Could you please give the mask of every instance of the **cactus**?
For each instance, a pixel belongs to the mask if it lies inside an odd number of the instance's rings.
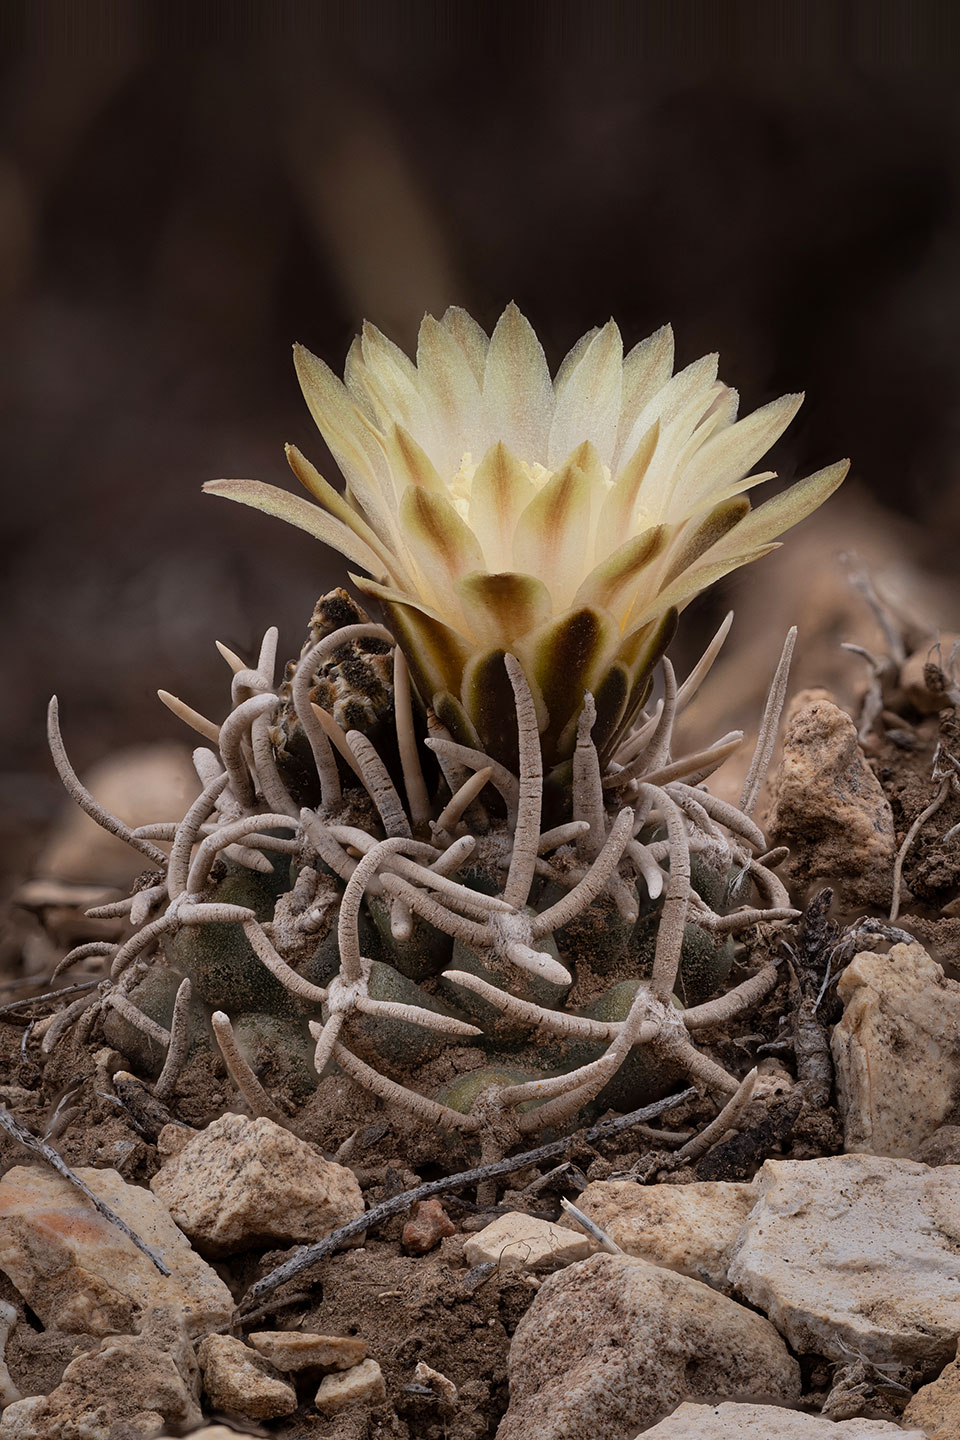
[[[472,1134],[496,1104],[521,1134],[564,1125],[584,1110],[645,1104],[686,1074],[725,1097],[740,1083],[695,1046],[696,1032],[757,1002],[776,981],[771,964],[724,994],[735,934],[795,916],[780,880],[762,861],[765,839],[748,814],[711,796],[702,783],[743,739],[739,732],[696,754],[672,758],[673,723],[708,671],[729,626],[726,622],[685,685],[678,687],[670,660],[659,656],[664,695],[635,725],[605,765],[590,737],[596,711],[589,693],[580,712],[567,792],[544,786],[534,704],[523,670],[509,654],[503,662],[513,690],[518,772],[477,749],[457,743],[411,691],[402,652],[341,590],[319,602],[304,651],[274,688],[275,630],[267,633],[255,668],[233,658],[232,709],[219,727],[169,696],[168,704],[213,743],[193,754],[202,791],[181,820],[130,830],[87,795],[65,757],[55,700],[50,709],[50,744],[66,786],[90,814],[159,864],[163,876],[128,899],[93,913],[129,916],[132,936],[110,949],[110,974],[76,1023],[95,1023],[169,1094],[174,1080],[167,1052],[182,1061],[196,1046],[218,1044],[231,1074],[254,1109],[283,1116],[257,1076],[273,1076],[296,1103],[334,1065],[379,1098],[445,1127]],[[419,1092],[409,1077],[443,1048],[469,1041],[486,1059],[436,1096]],[[736,880],[750,878],[758,904],[729,905]],[[776,724],[777,685],[764,733]]]
[[[592,1106],[638,1104],[686,1075],[734,1105],[750,1090],[696,1046],[697,1033],[755,1004],[776,982],[772,964],[724,992],[737,933],[796,916],[751,814],[772,750],[794,637],[790,632],[739,807],[719,801],[703,784],[744,738],[738,731],[699,753],[674,756],[674,723],[710,669],[729,627],[729,617],[681,687],[666,653],[681,608],[723,574],[759,558],[842,482],[847,462],[828,467],[754,509],[746,493],[769,476],[749,472],[790,421],[803,397],[787,396],[738,422],[736,393],[717,380],[714,356],[672,376],[673,338],[667,326],[626,355],[613,321],[573,348],[553,380],[533,328],[509,305],[490,338],[460,309],[422,323],[416,365],[369,325],[350,351],[343,384],[312,354],[295,352],[304,396],[348,483],[339,493],[292,447],[287,458],[316,504],[252,480],[222,480],[204,488],[305,528],[367,573],[352,580],[380,606],[389,628],[375,623],[340,589],[318,602],[303,651],[276,685],[277,630],[268,630],[254,666],[219,646],[233,672],[230,711],[218,725],[164,691],[160,698],[208,743],[193,754],[202,792],[180,820],[130,830],[87,794],[65,756],[55,699],[48,719],[52,752],[67,789],[89,813],[160,867],[129,899],[96,913],[128,916],[133,933],[108,953],[110,976],[51,1024],[42,1042],[48,1053],[71,1025],[96,1026],[156,1075],[157,1093],[169,1096],[190,1047],[214,1043],[251,1108],[283,1119],[262,1078],[299,1097],[333,1065],[385,1103],[490,1145],[568,1123]],[[484,1057],[438,1096],[416,1084],[418,1068],[464,1040]],[[649,703],[658,671],[662,698]]]

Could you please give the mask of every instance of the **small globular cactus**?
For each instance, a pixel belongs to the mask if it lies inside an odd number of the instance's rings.
[[[530,326],[511,308],[490,340],[460,311],[424,324],[419,369],[370,329],[348,363],[347,390],[309,355],[298,358],[307,399],[350,483],[344,498],[294,452],[290,462],[323,508],[248,481],[211,487],[309,528],[374,575],[359,586],[382,605],[389,627],[372,622],[343,589],[319,600],[300,656],[276,683],[277,630],[268,630],[254,665],[219,647],[233,672],[230,710],[218,724],[162,691],[162,699],[208,743],[193,753],[201,791],[182,818],[131,830],[95,803],[70,767],[51,702],[50,744],[65,785],[89,813],[144,854],[157,872],[128,899],[96,913],[128,916],[132,933],[109,951],[110,976],[51,1025],[42,1043],[48,1052],[72,1023],[98,1025],[170,1094],[190,1048],[215,1044],[250,1107],[283,1120],[272,1086],[296,1105],[333,1066],[384,1102],[464,1135],[522,1134],[565,1125],[589,1108],[639,1106],[687,1075],[728,1103],[744,1084],[696,1046],[697,1031],[728,1020],[766,995],[777,979],[771,964],[726,990],[737,934],[796,917],[752,811],[771,755],[794,637],[788,637],[739,807],[718,799],[705,782],[744,739],[738,731],[695,753],[675,755],[675,723],[711,668],[729,628],[730,616],[681,686],[665,653],[681,606],[716,577],[756,556],[840,482],[838,466],[751,512],[743,476],[796,410],[796,396],[735,424],[735,403],[704,362],[670,379],[665,331],[623,359],[615,326],[581,343],[552,382]],[[443,1052],[468,1059],[440,1093],[416,1083],[421,1069]],[[518,461],[507,444],[529,446]]]

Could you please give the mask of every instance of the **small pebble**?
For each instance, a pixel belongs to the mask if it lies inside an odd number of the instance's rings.
[[[414,1208],[412,1217],[405,1223],[402,1234],[402,1248],[408,1255],[424,1255],[438,1246],[443,1238],[455,1234],[455,1228],[438,1199],[432,1198],[417,1203]]]

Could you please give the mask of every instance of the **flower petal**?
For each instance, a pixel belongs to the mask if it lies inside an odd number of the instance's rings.
[[[654,526],[628,540],[592,571],[579,588],[574,599],[574,605],[592,605],[616,614],[625,592],[635,587],[642,572],[663,552],[669,537],[668,527]]]
[[[526,634],[532,629],[549,621],[552,610],[550,594],[543,582],[533,576],[516,572],[485,573],[476,571],[457,581],[456,585],[470,632],[483,644],[509,649],[513,640]]]
[[[674,338],[671,325],[666,325],[631,349],[624,359],[622,380],[621,413],[618,425],[617,440],[611,467],[616,473],[625,458],[625,443],[643,409],[670,379],[674,360]]]
[[[610,616],[590,607],[584,607],[570,612],[524,638],[519,644],[516,651],[534,691],[539,694],[546,709],[547,721],[543,731],[544,754],[555,754],[561,735],[570,740],[570,748],[586,690],[592,690],[613,657],[619,639],[618,628]],[[575,723],[570,733],[571,718]]]
[[[483,554],[476,537],[444,494],[439,494],[411,484],[403,493],[400,506],[400,522],[406,550],[416,567],[424,595],[437,597],[442,612],[458,619],[460,608],[456,599],[455,584],[464,574],[485,568]]]
[[[554,392],[543,348],[532,327],[512,301],[504,311],[494,330],[487,353],[483,386],[483,396],[491,440],[501,440],[511,449],[531,462],[545,463],[548,437],[554,409]]]
[[[579,583],[585,549],[589,543],[591,512],[594,491],[604,480],[591,447],[585,446],[576,452],[562,469],[551,478],[526,506],[518,521],[513,544],[514,569],[541,577],[552,595],[556,609],[565,609],[570,603]]]
[[[287,445],[285,451],[291,470],[304,487],[313,494],[327,512],[338,519],[366,543],[382,563],[382,570],[394,578],[395,583],[410,583],[399,560],[380,539],[355,507],[350,505],[346,498],[323,478],[315,468],[295,446]]]
[[[481,748],[516,773],[519,765],[517,715],[514,694],[504,663],[505,650],[498,646],[471,656],[464,668],[460,694],[465,711],[479,734]]]
[[[394,425],[385,440],[386,449],[395,473],[402,486],[418,486],[442,496],[447,496],[447,488],[427,454],[402,425]]]
[[[712,436],[686,467],[682,482],[683,495],[690,497],[724,492],[727,486],[740,480],[780,437],[795,416],[803,401],[803,393],[787,395],[763,407]]]
[[[649,692],[653,672],[666,651],[677,630],[679,616],[677,608],[668,607],[639,628],[632,631],[622,640],[617,656],[617,663],[624,666],[630,676],[630,691],[617,730],[611,735],[604,759],[611,753],[620,737],[633,723]]]
[[[693,519],[679,529],[666,561],[660,584],[664,587],[693,565],[709,550],[721,540],[750,513],[750,501],[744,496],[738,496],[721,502],[699,519]]]
[[[459,693],[463,669],[475,647],[440,616],[394,589],[352,574],[350,579],[362,593],[378,601],[384,615],[385,623],[394,635],[407,661],[413,681],[424,705],[432,705],[434,696],[442,692]]]
[[[304,530],[336,549],[352,562],[368,570],[375,576],[385,574],[385,566],[376,552],[351,529],[340,520],[299,496],[270,485],[248,479],[224,479],[205,483],[202,488],[205,493],[222,496],[282,519]]]
[[[576,363],[557,385],[556,406],[549,436],[547,464],[552,467],[560,464],[575,447],[587,440],[594,446],[603,463],[609,464],[612,459],[621,407],[622,367],[622,339],[617,325],[611,320],[595,336]]]
[[[450,306],[441,318],[440,324],[458,343],[466,355],[478,384],[482,386],[487,353],[490,342],[484,330],[466,310],[458,306]]]
[[[396,497],[388,462],[381,441],[352,402],[344,385],[321,360],[299,345],[294,347],[295,366],[303,394],[314,420],[371,525],[382,538],[396,540],[395,522]]]
[[[657,449],[660,433],[659,421],[654,421],[650,428],[641,438],[636,448],[605,495],[598,520],[595,545],[595,559],[599,562],[608,555],[634,531],[638,522],[638,503],[642,485]]]
[[[421,325],[418,338],[417,365],[421,394],[435,421],[436,439],[431,451],[431,458],[445,478],[456,473],[466,452],[479,453],[485,448],[481,389],[469,356],[452,332],[427,314]]]
[[[486,452],[470,484],[468,522],[480,542],[491,569],[507,569],[512,564],[514,535],[519,517],[537,493],[529,476],[509,449],[499,441]]]

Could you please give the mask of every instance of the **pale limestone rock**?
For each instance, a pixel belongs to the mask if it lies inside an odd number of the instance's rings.
[[[183,1312],[194,1334],[229,1321],[234,1303],[229,1290],[212,1268],[195,1253],[162,1204],[142,1187],[127,1184],[115,1171],[81,1167],[76,1172],[165,1262],[172,1274],[164,1278],[151,1261],[63,1178],[50,1170],[16,1165],[0,1179],[0,1266],[48,1328],[100,1336],[139,1331],[144,1313],[156,1305]]]
[[[920,1427],[931,1440],[956,1440],[960,1435],[960,1351],[957,1356],[934,1381],[919,1390],[907,1406],[903,1416],[903,1423]]]
[[[838,1102],[844,1122],[845,1149],[883,1156],[918,1158],[921,1148],[953,1110],[960,1096],[960,984],[946,978],[942,969],[919,944],[898,943],[885,955],[861,951],[841,974],[837,989],[846,1009],[834,1029],[831,1044],[836,1071]]]
[[[385,1385],[379,1364],[370,1358],[346,1371],[325,1375],[315,1397],[316,1408],[323,1414],[332,1414],[353,1404],[362,1402],[372,1406],[384,1401],[386,1394]]]
[[[211,1334],[198,1347],[197,1354],[203,1377],[203,1388],[212,1408],[253,1420],[273,1419],[291,1414],[297,1407],[297,1397],[293,1386],[283,1379],[268,1361],[237,1338],[223,1334]]]
[[[191,1432],[189,1440],[236,1440],[237,1431],[226,1426],[217,1424]],[[181,1438],[169,1435],[157,1436],[157,1440],[181,1440]]]
[[[960,1165],[960,1125],[942,1125],[920,1145],[914,1158],[923,1163],[931,1166],[950,1165]]]
[[[586,1258],[593,1250],[593,1242],[581,1232],[575,1232],[553,1223],[519,1212],[512,1212],[500,1217],[468,1239],[464,1246],[464,1258],[470,1267],[485,1263],[495,1263],[502,1269],[537,1269],[568,1264]]]
[[[5,1356],[6,1346],[9,1335],[18,1318],[18,1312],[12,1304],[0,1301],[0,1411],[5,1406],[23,1398],[18,1388],[14,1383],[8,1369]]]
[[[577,1207],[593,1220],[624,1252],[706,1282],[717,1288],[725,1288],[731,1252],[746,1218],[759,1196],[752,1183],[704,1182],[673,1186],[643,1186],[631,1181],[598,1181],[590,1183],[577,1199]],[[558,1224],[573,1227],[574,1221],[564,1217]],[[599,1251],[598,1242],[591,1242],[591,1248]]]
[[[891,807],[861,751],[852,719],[821,692],[800,692],[789,708],[781,762],[774,785],[774,799],[767,827],[771,843],[790,846],[789,876],[793,886],[801,890],[817,882],[835,884],[846,904],[867,903],[890,893],[895,847],[895,833]]]
[[[762,1317],[695,1280],[637,1258],[600,1253],[547,1277],[515,1332],[509,1353],[510,1406],[498,1432],[498,1440],[566,1440],[575,1435],[595,1440],[634,1440],[639,1428],[653,1424],[688,1396],[715,1399],[746,1394],[793,1403],[800,1395],[800,1370],[772,1325]]]
[[[314,1241],[363,1213],[364,1203],[357,1179],[350,1169],[322,1158],[312,1146],[270,1120],[226,1113],[183,1144],[178,1132],[176,1153],[165,1155],[161,1168],[149,1184],[168,1209],[177,1223],[201,1251],[214,1256],[235,1253],[259,1244]],[[166,1130],[160,1134],[161,1153]]]
[[[917,1430],[906,1431],[896,1424],[882,1420],[856,1419],[835,1423],[822,1417],[770,1405],[727,1403],[716,1405],[682,1404],[672,1415],[644,1433],[643,1440],[872,1440],[895,1436],[902,1440],[925,1440],[923,1433]]]
[[[456,1409],[459,1397],[457,1386],[448,1377],[421,1361],[415,1366],[413,1382],[431,1389],[438,1398],[440,1411],[450,1414]]]
[[[812,1352],[845,1362],[851,1353],[878,1364],[916,1365],[926,1372],[952,1358],[960,1328],[960,1166],[932,1168],[905,1160],[859,1155],[843,1155],[796,1162],[767,1160],[758,1176],[759,1199],[744,1225],[728,1271],[731,1284],[772,1319],[797,1353]]]
[[[348,1369],[364,1360],[367,1352],[366,1342],[358,1337],[337,1337],[297,1331],[252,1332],[248,1337],[249,1343],[279,1371],[292,1372],[314,1367],[340,1371]]]
[[[151,1310],[140,1335],[115,1335],[104,1338],[97,1349],[79,1354],[65,1369],[60,1383],[47,1397],[31,1397],[6,1408],[0,1421],[0,1440],[112,1440],[121,1432],[127,1440],[152,1440],[164,1426],[181,1433],[201,1424],[197,1363],[182,1318],[167,1310]]]

